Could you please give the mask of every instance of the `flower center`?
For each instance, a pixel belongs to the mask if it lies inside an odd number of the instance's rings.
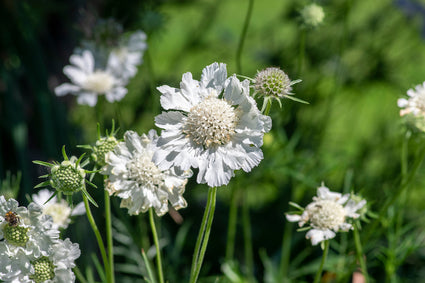
[[[51,174],[51,186],[59,191],[61,191],[65,194],[71,194],[78,191],[84,187],[85,179],[85,174],[84,170],[75,167],[72,163],[68,161],[64,161],[60,165],[56,165],[52,167]]]
[[[235,132],[235,129],[239,119],[237,112],[227,101],[214,97],[216,96],[211,95],[191,109],[186,119],[183,131],[192,141],[199,145],[203,145],[205,148],[227,144],[231,139]]]
[[[102,94],[110,90],[113,86],[115,82],[115,78],[108,73],[103,71],[96,71],[88,76],[83,84],[83,88],[87,90],[95,92],[98,94]]]
[[[135,156],[135,157],[131,162],[127,163],[127,168],[129,172],[129,178],[135,181],[142,186],[160,186],[163,182],[163,174],[159,168],[152,162],[153,153],[145,152],[139,154]]]
[[[29,277],[37,283],[45,282],[45,281],[53,279],[55,275],[54,270],[54,266],[52,262],[46,257],[41,257],[41,258],[34,261],[32,263],[34,270],[34,274]]]
[[[340,225],[344,223],[345,219],[345,211],[343,206],[333,201],[327,200],[320,200],[315,202],[314,202],[312,206],[308,208],[308,212],[310,216],[310,222],[314,228],[325,229],[337,229]]]
[[[4,238],[5,239],[11,244],[17,246],[25,246],[25,245],[29,239],[27,233],[29,230],[29,228],[20,226],[11,226],[9,223],[4,226],[3,230],[3,234]]]

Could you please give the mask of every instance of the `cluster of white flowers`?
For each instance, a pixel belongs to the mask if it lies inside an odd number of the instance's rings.
[[[35,203],[30,203],[28,208],[18,206],[18,202],[13,199],[6,200],[3,196],[0,197],[0,280],[4,282],[36,283],[43,282],[75,282],[75,276],[71,269],[75,266],[74,261],[80,256],[80,252],[78,244],[73,244],[69,239],[63,240],[59,240],[59,231],[53,227],[52,217],[48,215],[43,214],[41,207]]]
[[[332,192],[322,184],[317,190],[317,197],[313,197],[313,202],[308,205],[304,210],[301,215],[295,214],[287,214],[286,217],[289,222],[299,222],[300,227],[309,222],[311,229],[306,233],[306,238],[311,240],[312,245],[316,245],[321,242],[335,237],[336,233],[334,232],[343,231],[347,231],[352,229],[352,225],[346,221],[350,218],[355,219],[361,216],[356,212],[366,204],[366,200],[356,201],[350,198],[350,194],[341,195],[340,193]]]
[[[97,49],[93,50],[85,49],[75,54],[71,55],[70,60],[71,65],[65,66],[63,71],[65,75],[69,77],[72,83],[65,83],[55,88],[55,92],[57,96],[62,96],[68,94],[72,94],[77,96],[77,101],[79,104],[88,105],[92,107],[96,105],[99,95],[105,95],[107,101],[111,102],[120,101],[127,93],[126,86],[129,80],[136,75],[138,66],[142,63],[143,52],[147,48],[146,41],[146,35],[141,31],[137,31],[131,35],[128,39],[122,40],[121,44],[109,51],[106,62],[100,59],[96,61],[95,58],[103,58],[103,56],[96,56]]]
[[[85,209],[83,201],[73,207],[72,209],[64,199],[58,200],[56,196],[51,198],[53,193],[47,189],[42,189],[36,194],[32,194],[32,200],[42,208],[43,214],[50,215],[53,220],[53,228],[57,229],[61,228],[66,229],[71,221],[71,216],[73,216],[85,214]]]

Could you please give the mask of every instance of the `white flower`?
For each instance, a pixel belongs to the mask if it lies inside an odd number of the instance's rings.
[[[418,85],[413,89],[409,89],[407,92],[408,97],[409,95],[409,99],[401,98],[397,100],[398,107],[402,108],[404,108],[400,110],[400,116],[403,116],[407,114],[411,114],[417,117],[425,118],[425,81],[422,85]]]
[[[74,244],[68,239],[64,240],[57,240],[51,245],[48,253],[44,256],[36,257],[33,255],[27,255],[23,253],[19,253],[14,256],[4,256],[4,250],[0,245],[0,280],[5,282],[28,283],[37,283],[41,282],[48,283],[68,283],[75,282],[75,276],[72,271],[72,269],[75,265],[74,261],[80,256],[80,252],[78,244]]]
[[[0,196],[0,238],[4,241],[0,241],[0,245],[8,256],[14,256],[20,253],[24,253],[26,255],[32,255],[35,257],[46,256],[52,244],[59,236],[59,231],[52,226],[52,219],[50,216],[42,214],[42,208],[38,205],[34,203],[30,203],[28,207],[19,207],[17,201],[13,199],[5,200],[4,196]]]
[[[70,217],[72,216],[85,214],[85,209],[84,204],[85,203],[81,202],[71,209],[67,202],[62,198],[59,202],[56,196],[46,203],[47,200],[49,200],[53,193],[47,189],[43,189],[38,192],[38,194],[32,194],[32,200],[40,206],[41,206],[44,214],[52,216],[53,220],[53,228],[57,229],[61,228],[66,229],[71,221]]]
[[[325,16],[325,14],[322,7],[314,3],[313,3],[304,7],[301,11],[301,15],[305,25],[311,27],[315,27],[321,24],[322,23]]]
[[[113,67],[116,75],[120,76],[124,79],[129,79],[135,76],[137,72],[137,67],[142,63],[142,59],[143,53],[147,48],[146,39],[146,35],[143,31],[138,31],[133,33],[126,42],[117,48],[113,50],[110,55],[110,62]]]
[[[335,232],[342,231],[347,231],[352,229],[352,225],[346,222],[348,218],[357,219],[360,215],[355,213],[366,204],[366,199],[359,202],[349,199],[350,195],[349,194],[341,195],[340,193],[332,192],[322,184],[322,186],[317,189],[317,197],[313,197],[313,202],[307,206],[301,215],[295,215],[287,214],[286,217],[289,222],[299,222],[300,227],[309,222],[311,229],[306,233],[306,238],[311,240],[312,244],[316,245],[321,242],[335,237]]]
[[[192,167],[200,169],[197,178],[197,183],[206,183],[212,187],[228,184],[235,170],[242,169],[247,172],[259,164],[263,157],[261,149],[264,133],[269,131],[271,127],[271,118],[261,114],[253,98],[249,96],[249,80],[241,82],[234,76],[227,78],[226,64],[213,63],[203,69],[200,81],[194,80],[190,72],[184,74],[179,89],[170,87],[165,85],[158,88],[161,93],[161,105],[166,110],[176,110],[162,113],[155,118],[156,126],[163,129],[161,136],[158,141],[159,150],[155,152],[153,159],[160,169],[167,169],[173,166],[178,166],[183,170],[187,170]]]
[[[148,134],[140,136],[136,133],[132,131],[127,131],[124,135],[124,142],[120,142],[113,151],[106,154],[105,159],[107,165],[103,169],[102,174],[108,175],[106,189],[111,195],[114,194],[123,199],[121,203],[121,207],[127,207],[130,215],[138,214],[141,212],[146,212],[150,207],[154,208],[157,215],[160,216],[168,212],[168,202],[177,209],[186,207],[187,203],[182,196],[188,179],[192,173],[190,170],[183,172],[178,172],[173,168],[162,171],[152,162],[152,157],[156,149],[156,145],[158,138],[155,130],[151,130]]]
[[[88,50],[83,50],[82,55],[74,54],[69,58],[72,65],[65,66],[63,70],[64,74],[68,76],[72,83],[65,83],[55,88],[55,92],[57,96],[62,96],[70,93],[78,96],[77,101],[80,104],[88,105],[92,107],[96,105],[98,96],[104,94],[106,98],[109,102],[119,101],[126,95],[127,90],[124,86],[126,82],[120,78],[114,75],[113,57],[109,57],[106,68],[102,69],[96,69],[94,58],[92,52]]]

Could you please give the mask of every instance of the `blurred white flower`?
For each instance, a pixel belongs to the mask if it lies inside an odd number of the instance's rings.
[[[206,183],[212,187],[228,184],[235,170],[242,169],[247,172],[259,164],[263,158],[263,154],[260,148],[263,142],[263,135],[271,129],[271,118],[261,114],[257,107],[255,100],[249,96],[249,80],[241,82],[234,76],[227,78],[226,64],[213,63],[203,69],[200,81],[194,80],[190,72],[184,74],[179,89],[165,85],[158,88],[161,93],[161,105],[166,110],[176,110],[162,113],[155,118],[156,126],[163,129],[158,142],[159,149],[155,152],[153,159],[160,169],[167,169],[173,166],[177,166],[186,171],[192,167],[200,169],[197,178],[197,183]]]
[[[155,151],[158,138],[155,130],[151,130],[148,134],[140,136],[136,133],[132,131],[127,131],[124,135],[124,142],[120,142],[113,151],[106,154],[105,159],[106,164],[103,168],[102,174],[108,175],[105,188],[108,192],[122,198],[121,207],[128,208],[128,214],[133,215],[145,212],[152,206],[158,216],[164,215],[168,210],[168,201],[176,209],[184,208],[187,204],[182,195],[184,191],[187,180],[193,173],[189,170],[182,172],[178,172],[173,168],[162,171],[151,161]]]
[[[408,99],[402,98],[397,100],[398,107],[402,108],[400,111],[400,116],[403,116],[407,114],[411,114],[417,117],[425,118],[425,82],[421,85],[417,85],[414,89],[410,89],[407,91]]]
[[[72,94],[77,96],[77,102],[80,104],[88,105],[92,107],[96,105],[97,101],[99,95],[104,95],[109,102],[119,101],[126,95],[127,91],[125,87],[126,81],[114,74],[117,72],[114,68],[113,64],[114,58],[110,56],[107,63],[106,68],[97,69],[92,52],[88,50],[84,50],[81,55],[75,54],[71,55],[70,59],[71,65],[65,66],[63,70],[64,74],[68,76],[72,83],[65,83],[55,88],[55,92],[57,96],[62,96],[68,94]]]
[[[50,249],[53,242],[59,238],[59,231],[52,226],[52,217],[42,214],[42,208],[38,205],[34,203],[29,203],[28,208],[18,206],[18,202],[14,199],[10,199],[6,201],[4,197],[0,195],[0,239],[4,239],[0,243],[5,256],[13,257],[19,254],[32,255],[35,257],[46,256]]]
[[[321,6],[314,3],[307,5],[301,10],[301,16],[305,25],[311,27],[316,27],[322,23],[325,16],[325,14],[322,7]]]
[[[146,34],[141,31],[136,31],[126,40],[118,47],[112,50],[110,57],[110,63],[114,70],[115,75],[120,76],[124,79],[127,80],[135,76],[136,75],[138,66],[142,63],[143,54],[147,47],[146,40]]]
[[[84,204],[85,203],[81,202],[71,209],[67,202],[62,198],[59,202],[56,196],[52,198],[49,202],[45,203],[51,197],[53,193],[47,189],[43,189],[38,192],[38,194],[32,194],[32,200],[36,203],[41,206],[44,214],[52,216],[53,220],[53,226],[57,229],[61,228],[66,229],[71,221],[71,216],[80,215],[85,214],[85,209]]]
[[[340,193],[332,192],[322,184],[322,186],[317,189],[317,197],[313,197],[313,202],[307,206],[301,215],[293,214],[287,214],[286,217],[289,222],[299,222],[299,226],[301,227],[308,222],[311,229],[306,233],[306,238],[311,240],[313,246],[321,242],[335,237],[336,233],[334,232],[343,231],[347,231],[352,229],[352,225],[346,222],[348,218],[357,219],[360,215],[356,212],[366,204],[366,199],[358,202],[350,199],[350,194],[341,195]]]

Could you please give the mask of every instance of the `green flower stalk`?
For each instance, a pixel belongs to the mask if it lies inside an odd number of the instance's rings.
[[[51,168],[50,173],[39,178],[45,177],[49,179],[34,187],[38,188],[46,186],[50,186],[56,190],[52,197],[59,193],[70,196],[75,193],[82,191],[85,196],[97,207],[98,206],[91,196],[88,193],[86,189],[86,183],[94,187],[97,187],[86,179],[86,174],[93,173],[96,171],[83,170],[81,162],[85,154],[81,155],[78,159],[74,156],[69,159],[65,151],[65,146],[63,146],[62,153],[64,160],[60,163],[55,161],[51,163],[40,161],[33,161],[33,163]]]

